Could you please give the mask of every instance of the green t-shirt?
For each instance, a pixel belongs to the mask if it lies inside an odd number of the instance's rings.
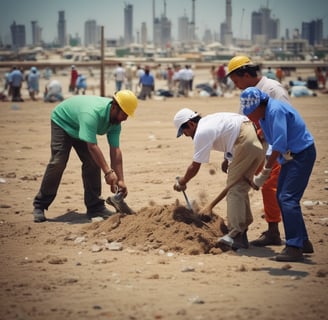
[[[103,97],[95,96],[77,95],[65,100],[55,107],[51,115],[51,120],[53,121],[72,137],[84,141],[92,143],[97,143],[97,135],[102,135],[107,134],[107,139],[109,144],[114,147],[119,147],[119,140],[121,129],[121,124],[110,124],[109,120],[111,104],[112,104],[112,99]]]

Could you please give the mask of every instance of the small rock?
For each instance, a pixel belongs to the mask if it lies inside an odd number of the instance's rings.
[[[293,267],[289,264],[286,264],[282,266],[281,269],[283,270],[287,270],[292,268]]]
[[[97,245],[93,245],[91,249],[92,252],[98,252],[102,251],[102,247],[101,247]]]
[[[195,268],[191,266],[186,266],[188,267],[184,267],[181,271],[182,272],[194,272],[195,270]]]
[[[85,242],[86,240],[87,239],[83,236],[81,237],[76,237],[76,239],[74,241],[75,244],[79,244]]]
[[[105,245],[106,249],[113,251],[119,251],[123,250],[123,246],[122,243],[117,242],[113,241],[115,242],[108,243]]]
[[[99,222],[104,221],[104,218],[99,216],[100,217],[94,217],[90,220],[93,222]]]
[[[317,277],[326,277],[326,276],[328,273],[326,270],[324,270],[320,269],[322,270],[318,270],[316,274]]]
[[[65,258],[53,257],[49,259],[48,263],[51,264],[65,264],[63,263],[67,262],[67,258]]]
[[[303,204],[306,208],[311,209],[316,205],[316,203],[310,200],[305,200],[307,201],[303,201]]]
[[[205,303],[204,300],[203,300],[198,296],[193,297],[189,298],[189,301],[193,304],[203,304]]]

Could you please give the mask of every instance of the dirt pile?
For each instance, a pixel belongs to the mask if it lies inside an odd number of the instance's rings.
[[[217,254],[222,251],[214,246],[218,238],[226,232],[226,227],[222,218],[215,214],[208,216],[201,216],[176,203],[174,204],[161,206],[157,205],[142,208],[135,215],[126,215],[116,214],[104,221],[94,223],[83,228],[83,230],[89,234],[92,238],[105,237],[110,242],[122,242],[125,247],[129,246],[146,251],[156,249],[161,249],[166,252],[171,251],[195,255],[205,253]]]

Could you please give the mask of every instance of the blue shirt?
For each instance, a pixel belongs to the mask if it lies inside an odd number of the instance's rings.
[[[13,87],[20,87],[23,80],[23,75],[20,70],[16,69],[9,74],[9,81]]]
[[[288,152],[295,153],[299,153],[314,143],[314,138],[308,130],[304,121],[296,109],[295,109],[289,104],[282,101],[269,98],[265,113],[265,118],[260,120],[260,124],[267,142],[272,145],[272,150],[277,151],[281,154],[278,160],[280,163],[284,163],[285,161],[282,155]]]
[[[152,74],[149,74],[145,73],[145,74],[141,76],[140,81],[141,84],[144,85],[149,86],[153,86],[154,84],[154,78]]]

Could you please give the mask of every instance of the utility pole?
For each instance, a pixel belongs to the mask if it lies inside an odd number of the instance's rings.
[[[104,26],[101,26],[101,60],[100,77],[100,96],[104,97],[105,95],[105,89],[104,72]]]

